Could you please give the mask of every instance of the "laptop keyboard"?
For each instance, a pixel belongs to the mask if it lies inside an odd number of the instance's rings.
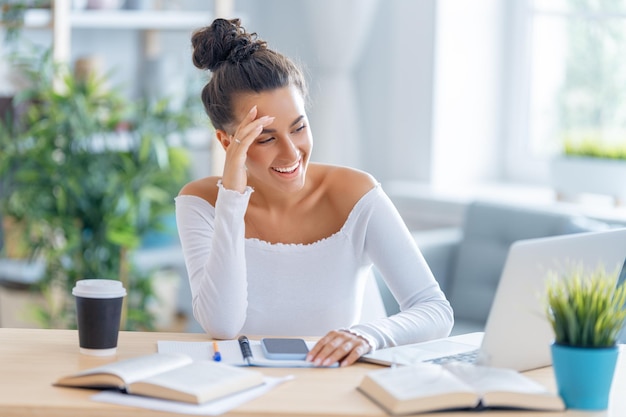
[[[424,361],[427,362],[437,364],[443,364],[453,362],[474,363],[478,357],[479,349],[475,349],[477,350],[468,351],[456,354],[441,357]]]

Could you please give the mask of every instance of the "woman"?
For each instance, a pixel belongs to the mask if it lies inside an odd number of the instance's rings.
[[[374,349],[448,336],[453,321],[451,308],[396,210],[377,182],[368,174],[352,169],[310,162],[312,147],[312,135],[305,109],[306,85],[302,74],[292,61],[272,50],[254,34],[246,33],[238,20],[216,19],[211,25],[195,33],[192,38],[194,64],[213,73],[202,93],[203,102],[225,153],[223,176],[204,178],[187,184],[176,199],[177,224],[190,279],[194,315],[206,332],[215,338],[233,338],[240,334],[295,336],[323,336],[306,358],[317,365],[326,366],[339,362],[344,367]],[[398,315],[358,325],[366,278],[373,264],[380,270],[402,310]]]

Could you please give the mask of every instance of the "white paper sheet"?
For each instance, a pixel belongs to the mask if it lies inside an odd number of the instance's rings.
[[[94,401],[144,408],[153,410],[194,415],[219,415],[227,412],[236,407],[260,396],[264,394],[280,384],[294,378],[291,374],[288,376],[279,378],[271,377],[264,377],[265,384],[243,392],[203,404],[197,405],[179,402],[126,394],[114,391],[103,391],[91,397]]]
[[[212,342],[201,342],[173,341],[159,340],[157,344],[158,353],[182,353],[188,355],[194,360],[204,360],[211,359],[213,355],[213,348]],[[303,360],[274,360],[265,358],[261,346],[260,340],[250,340],[250,346],[253,356],[253,358],[250,365],[266,367],[281,367],[288,368],[315,367],[314,363]],[[238,340],[223,340],[218,342],[219,347],[222,359],[222,363],[240,366],[246,366],[249,364],[244,361]],[[310,349],[317,343],[313,341],[306,341],[307,345]],[[337,367],[339,363],[335,363],[330,367]]]

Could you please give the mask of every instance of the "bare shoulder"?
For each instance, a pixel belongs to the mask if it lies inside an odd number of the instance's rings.
[[[354,206],[362,197],[376,186],[377,182],[373,176],[363,171],[347,167],[324,165],[320,165],[319,168],[324,174],[324,183],[326,187],[327,193],[333,203],[343,211],[350,211]]]
[[[217,198],[218,190],[217,184],[220,177],[206,177],[201,179],[195,180],[188,183],[183,187],[179,193],[179,196],[184,195],[190,195],[202,198],[214,206]]]

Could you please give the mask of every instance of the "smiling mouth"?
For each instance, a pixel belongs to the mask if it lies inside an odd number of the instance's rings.
[[[298,168],[300,166],[301,160],[299,159],[296,163],[291,166],[285,167],[272,167],[273,170],[280,173],[286,174],[295,172]]]

